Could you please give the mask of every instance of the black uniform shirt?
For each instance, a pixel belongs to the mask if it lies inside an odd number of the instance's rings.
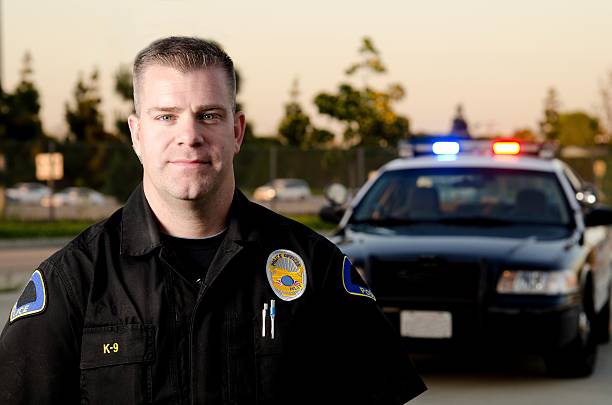
[[[161,234],[162,244],[167,244],[169,248],[174,254],[174,260],[171,264],[185,279],[196,284],[200,283],[204,279],[211,262],[225,235],[225,230],[219,234],[207,238],[197,239],[191,239],[175,237],[165,234]]]
[[[400,341],[367,289],[340,251],[331,242],[311,230],[249,201],[237,190],[231,208],[228,229],[199,287],[184,279],[172,264],[176,254],[161,241],[157,224],[140,186],[131,196],[125,207],[104,221],[89,228],[42,264],[33,276],[29,292],[14,309],[0,337],[0,404],[129,404],[152,403],[175,404],[297,404],[302,403],[403,404],[426,389],[405,354]],[[305,271],[303,296],[287,302],[275,293],[266,268],[272,251],[289,250],[291,257],[303,260]],[[272,340],[269,311],[262,315],[263,305],[275,300],[275,336]],[[265,320],[266,336],[262,336],[262,325]]]

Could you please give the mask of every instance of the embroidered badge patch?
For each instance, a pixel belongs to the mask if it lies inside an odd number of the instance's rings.
[[[280,249],[274,251],[269,255],[266,266],[267,277],[270,285],[276,295],[281,299],[285,301],[291,301],[297,299],[304,293],[306,287],[307,281],[306,271],[304,262],[300,256],[290,250]]]
[[[43,276],[40,270],[36,270],[32,275],[30,279],[19,298],[12,308],[9,320],[9,322],[13,322],[18,319],[24,317],[34,315],[41,313],[46,309],[47,303],[47,299],[46,288]]]
[[[350,294],[356,295],[363,296],[376,300],[375,296],[370,289],[365,286],[359,285],[354,283],[353,280],[360,280],[357,276],[353,276],[351,272],[356,271],[353,267],[349,259],[345,255],[343,263],[342,278],[344,287],[346,291]]]

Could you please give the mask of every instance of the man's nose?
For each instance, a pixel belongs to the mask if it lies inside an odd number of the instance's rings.
[[[199,145],[203,143],[203,137],[202,130],[198,122],[195,118],[191,117],[185,117],[181,122],[181,124],[178,129],[178,133],[176,139],[178,144],[184,144],[192,146],[195,145]]]

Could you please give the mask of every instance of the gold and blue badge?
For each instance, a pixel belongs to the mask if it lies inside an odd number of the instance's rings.
[[[281,299],[285,301],[291,301],[298,298],[304,293],[307,283],[307,278],[305,265],[303,259],[293,251],[282,249],[274,251],[269,255],[266,266],[267,277],[270,285],[275,294]]]
[[[376,301],[375,297],[371,290],[365,285],[359,285],[364,283],[361,279],[352,265],[349,259],[345,255],[343,262],[342,277],[343,285],[346,291],[350,294],[354,295],[367,297],[372,299]]]
[[[32,275],[30,279],[16,303],[14,305],[11,311],[9,321],[11,323],[17,319],[42,313],[46,309],[47,303],[47,296],[45,282],[42,273],[37,269]]]

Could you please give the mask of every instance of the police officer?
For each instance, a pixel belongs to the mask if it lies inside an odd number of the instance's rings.
[[[248,201],[235,186],[233,159],[242,145],[246,117],[235,109],[235,73],[231,59],[215,44],[195,38],[172,37],[158,40],[139,53],[134,63],[134,87],[135,115],[128,117],[134,149],[144,168],[143,181],[123,207],[106,220],[92,226],[38,267],[11,312],[10,318],[0,338],[0,404],[129,404],[152,403],[177,404],[295,404],[304,403],[403,404],[426,389],[406,356],[400,342],[377,305],[374,296],[345,257],[332,243],[305,227]]]

